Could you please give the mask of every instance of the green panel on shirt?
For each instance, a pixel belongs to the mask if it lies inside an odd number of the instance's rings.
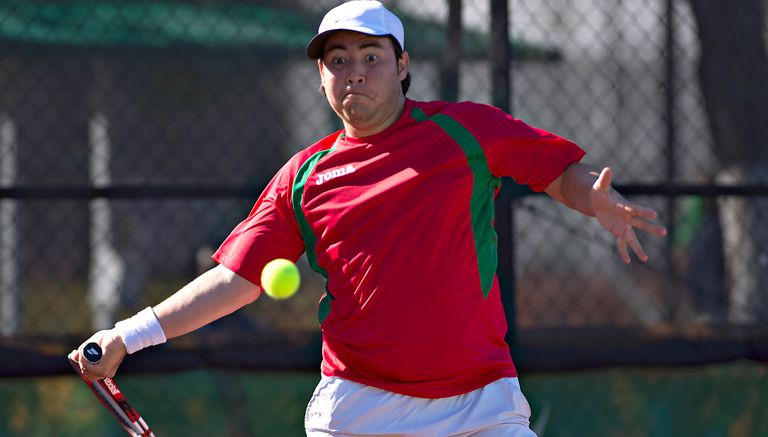
[[[473,185],[471,203],[471,221],[483,296],[487,297],[491,289],[498,262],[497,245],[498,237],[492,225],[494,216],[494,194],[501,184],[501,179],[492,175],[482,148],[472,133],[452,117],[444,114],[438,114],[429,118],[420,108],[414,108],[411,115],[418,121],[431,120],[447,133],[463,150],[473,175]]]

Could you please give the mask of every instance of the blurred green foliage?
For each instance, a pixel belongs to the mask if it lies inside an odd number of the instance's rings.
[[[682,368],[615,368],[566,373],[538,373],[521,376],[522,387],[532,405],[534,429],[540,430],[540,437],[577,436],[729,436],[768,436],[768,366],[746,362],[710,366]],[[132,404],[144,417],[158,436],[302,436],[305,406],[319,378],[315,372],[267,372],[199,370],[179,373],[117,376],[117,382]],[[0,382],[0,436],[124,436],[123,431],[76,376],[29,379],[5,379]]]

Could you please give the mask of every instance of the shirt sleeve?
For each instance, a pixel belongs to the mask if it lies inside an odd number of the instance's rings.
[[[268,262],[277,258],[284,258],[295,262],[306,249],[297,225],[291,204],[291,191],[293,176],[291,160],[273,178],[258,199],[248,216],[236,226],[214,254],[213,259],[254,284],[261,286],[260,281],[261,271]]]
[[[518,183],[528,185],[534,191],[542,191],[564,171],[570,164],[580,161],[586,153],[581,148],[571,141],[542,129],[531,126],[492,106],[484,105],[477,105],[469,111],[469,123],[473,127],[473,133],[481,144],[492,174],[499,177],[507,176],[512,178]]]

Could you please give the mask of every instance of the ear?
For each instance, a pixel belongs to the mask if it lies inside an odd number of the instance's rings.
[[[409,56],[408,52],[403,52],[401,58],[397,60],[398,66],[398,76],[401,81],[405,79],[409,71]]]
[[[319,74],[322,80],[324,70],[324,66],[321,59],[319,59],[317,60],[318,70]]]
[[[318,66],[318,70],[320,78],[320,82],[319,91],[323,92],[324,94],[324,86],[323,77],[324,69],[324,65],[322,62],[322,60],[318,59],[317,62]]]

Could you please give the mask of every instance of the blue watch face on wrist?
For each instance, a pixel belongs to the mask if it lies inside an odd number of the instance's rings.
[[[86,345],[83,350],[83,354],[86,360],[92,363],[96,363],[100,361],[102,357],[102,349],[97,343],[91,342]]]

